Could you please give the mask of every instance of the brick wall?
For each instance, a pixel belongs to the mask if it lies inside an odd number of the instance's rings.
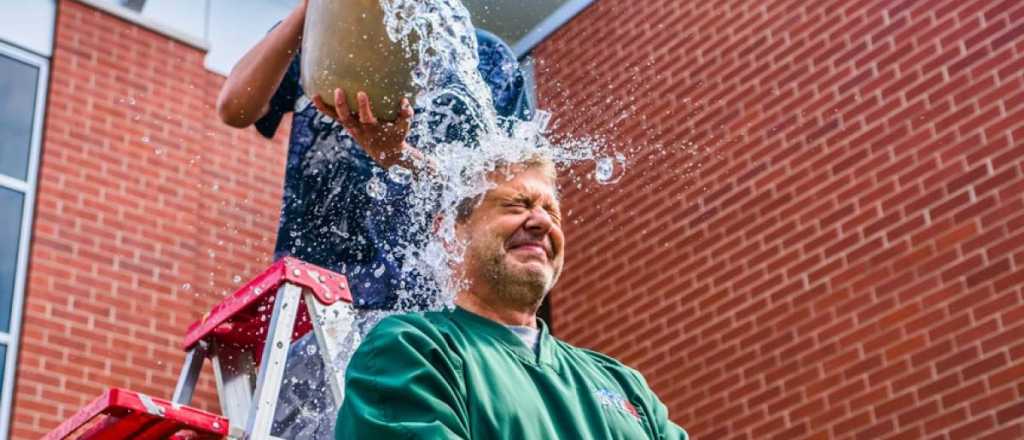
[[[611,353],[641,370],[670,408],[673,417],[699,439],[825,438],[1024,438],[1024,90],[1024,3],[1013,1],[795,1],[599,0],[536,50],[541,103],[554,111],[558,133],[606,135],[618,149],[633,151],[626,175],[618,185],[566,189],[568,256],[565,275],[552,300],[556,333],[572,342]]]
[[[37,439],[109,386],[125,387],[156,396],[170,397],[183,356],[179,347],[186,328],[232,287],[235,274],[247,279],[268,264],[276,232],[285,147],[283,136],[273,142],[260,139],[253,130],[239,131],[221,125],[213,108],[223,78],[203,69],[203,52],[77,3],[60,1],[49,95],[13,414],[12,439]],[[216,410],[216,400],[209,380],[197,396],[197,405]]]

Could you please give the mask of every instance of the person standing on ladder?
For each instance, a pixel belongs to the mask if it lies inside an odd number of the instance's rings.
[[[234,66],[218,96],[217,111],[223,122],[238,129],[253,126],[266,138],[272,138],[285,114],[293,112],[285,175],[282,208],[274,259],[289,255],[347,276],[357,311],[355,326],[360,336],[365,335],[386,311],[396,308],[396,289],[429,291],[429,287],[416,284],[429,282],[414,276],[403,276],[401,257],[390,253],[396,243],[420,238],[403,236],[405,230],[424,230],[406,227],[416,220],[402,206],[402,189],[385,177],[388,197],[377,199],[368,194],[367,186],[373,176],[385,176],[388,159],[373,152],[392,151],[393,142],[415,155],[414,139],[404,142],[411,123],[435,117],[428,114],[413,116],[413,110],[405,105],[395,123],[370,123],[365,119],[356,121],[358,140],[336,120],[341,118],[327,107],[306,98],[300,84],[300,47],[308,0],[303,0]],[[325,418],[333,421],[333,406],[326,390],[322,363],[306,347],[312,340],[300,340],[293,346],[280,405],[275,421],[276,432],[287,438],[329,438],[332,423],[310,423]],[[497,37],[478,30],[479,71],[490,89],[498,115],[530,120],[533,108],[524,76],[511,49]],[[448,129],[459,137],[458,129]]]

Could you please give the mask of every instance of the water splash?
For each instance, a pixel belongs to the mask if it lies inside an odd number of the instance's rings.
[[[454,279],[451,268],[459,263],[464,245],[455,236],[456,209],[464,200],[478,196],[493,187],[487,175],[503,164],[516,163],[535,156],[549,157],[561,168],[594,161],[611,162],[606,171],[595,177],[598,182],[608,184],[619,181],[627,164],[621,153],[601,159],[604,141],[595,137],[578,137],[554,143],[545,136],[551,121],[551,113],[536,110],[530,120],[500,117],[495,109],[490,90],[478,71],[478,41],[468,12],[459,0],[381,0],[388,36],[419,60],[412,77],[418,91],[416,101],[427,113],[453,120],[461,120],[465,127],[473,127],[473,139],[451,140],[448,136],[448,124],[414,124],[412,138],[418,139],[417,146],[426,156],[421,165],[431,168],[432,172],[415,175],[391,169],[388,173],[390,180],[409,183],[412,189],[409,199],[413,218],[433,219],[422,223],[409,235],[427,238],[426,242],[414,239],[391,247],[391,252],[402,261],[403,276],[423,275],[439,287],[438,291],[398,290],[399,308],[407,308],[428,303],[430,308],[449,308],[453,306],[455,293],[460,290],[459,280]],[[366,187],[372,198],[379,193],[374,185]],[[456,114],[453,101],[459,102],[461,111]],[[436,293],[437,298],[422,298]]]
[[[616,153],[612,156],[607,156],[596,159],[595,163],[594,180],[598,183],[604,185],[617,183],[621,179],[625,172],[626,164],[626,159],[624,155],[620,153]]]
[[[374,199],[379,200],[383,200],[387,193],[387,187],[381,180],[378,176],[373,176],[367,181],[366,186],[366,190],[368,195]]]
[[[388,171],[388,176],[390,180],[396,183],[403,185],[407,185],[411,183],[413,179],[413,172],[407,168],[403,167],[399,165],[395,165],[390,167]]]

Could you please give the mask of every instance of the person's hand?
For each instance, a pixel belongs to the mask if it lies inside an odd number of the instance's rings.
[[[419,153],[405,141],[411,126],[411,122],[414,112],[408,100],[403,98],[397,120],[393,122],[381,122],[374,116],[368,95],[361,91],[357,93],[358,113],[354,115],[350,110],[343,89],[335,89],[334,96],[336,107],[328,106],[319,95],[313,98],[313,102],[317,109],[340,122],[343,126],[372,159],[386,169],[403,161],[403,153]]]

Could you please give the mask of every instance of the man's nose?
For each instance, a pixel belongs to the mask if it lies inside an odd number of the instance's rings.
[[[531,210],[524,226],[528,231],[542,234],[546,234],[548,230],[550,230],[553,224],[553,220],[550,214],[545,209],[538,207]]]

